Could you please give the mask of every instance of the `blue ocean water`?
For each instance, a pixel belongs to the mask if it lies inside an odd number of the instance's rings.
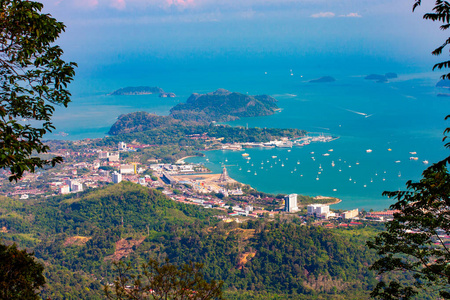
[[[67,139],[77,139],[103,137],[120,114],[136,111],[145,111],[166,115],[172,106],[187,99],[192,92],[203,93],[220,88],[251,94],[269,94],[279,100],[278,106],[283,110],[273,116],[242,119],[228,124],[255,127],[300,128],[310,132],[329,134],[340,138],[328,143],[315,143],[301,148],[283,149],[248,149],[251,159],[248,163],[242,157],[241,152],[219,151],[206,152],[205,158],[190,158],[191,162],[204,162],[211,170],[219,172],[222,164],[228,165],[229,174],[237,180],[269,193],[296,193],[314,196],[320,195],[337,197],[344,200],[333,208],[351,208],[380,209],[387,208],[392,201],[381,196],[382,191],[404,189],[407,179],[418,180],[426,165],[422,161],[435,162],[447,156],[449,152],[442,146],[442,132],[447,125],[444,119],[450,107],[450,98],[435,96],[442,91],[434,87],[440,74],[424,72],[424,69],[386,63],[369,66],[331,66],[303,61],[273,60],[253,62],[236,60],[231,62],[196,61],[191,63],[161,62],[149,65],[131,64],[96,67],[81,67],[76,79],[72,85],[73,101],[68,109],[58,109],[55,114],[56,134],[60,132],[68,133]],[[159,86],[168,92],[177,93],[177,99],[160,98],[156,95],[128,96],[108,96],[111,91],[123,87],[141,85]],[[379,83],[363,79],[366,74],[396,72],[400,76],[387,83]],[[326,75],[334,76],[336,82],[312,84],[307,81]],[[409,160],[410,156],[418,156],[418,161]],[[64,138],[54,134],[47,138]]]

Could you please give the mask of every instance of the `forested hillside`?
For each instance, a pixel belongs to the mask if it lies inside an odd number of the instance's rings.
[[[113,281],[114,276],[112,261],[119,259],[140,263],[151,257],[176,263],[193,261],[203,263],[205,278],[224,280],[227,297],[237,299],[245,294],[254,297],[289,296],[300,300],[303,296],[340,297],[347,299],[359,299],[367,297],[367,288],[375,283],[375,275],[366,268],[375,258],[375,254],[366,248],[364,241],[376,229],[328,229],[304,225],[299,217],[251,220],[241,223],[221,221],[213,215],[222,214],[217,210],[207,210],[194,205],[187,205],[172,201],[158,191],[149,189],[131,183],[123,182],[116,185],[78,195],[50,198],[40,201],[14,200],[3,197],[0,203],[0,223],[5,241],[15,241],[20,246],[34,250],[37,258],[45,262],[48,284],[42,295],[54,299],[102,299],[101,285]]]

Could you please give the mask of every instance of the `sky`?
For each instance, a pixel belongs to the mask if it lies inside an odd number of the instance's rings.
[[[344,62],[351,56],[358,63],[379,59],[390,60],[406,64],[431,66],[437,59],[430,54],[433,49],[445,40],[446,35],[438,29],[438,25],[422,19],[422,15],[430,9],[431,1],[424,1],[423,7],[412,13],[413,0],[381,0],[377,1],[355,0],[43,0],[44,10],[66,24],[66,31],[58,41],[65,51],[68,59],[77,61],[81,65],[125,63],[131,61],[173,60],[179,62],[199,58],[209,60],[237,58],[262,59],[269,55],[281,57],[295,57],[307,60],[315,59],[329,64],[340,60]]]

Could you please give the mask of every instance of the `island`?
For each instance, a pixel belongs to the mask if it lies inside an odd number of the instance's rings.
[[[111,93],[110,95],[116,96],[121,95],[146,95],[151,94],[164,93],[164,90],[158,87],[140,86],[138,87],[127,87],[119,89]]]
[[[271,96],[265,95],[256,95],[252,96],[236,92],[231,92],[224,89],[219,89],[213,92],[205,94],[200,94],[194,93],[187,99],[186,103],[182,103],[175,106],[170,110],[170,116],[176,119],[187,121],[193,121],[201,123],[208,123],[213,121],[218,122],[223,122],[230,121],[245,117],[250,117],[265,116],[273,114],[280,109],[276,104],[277,100]]]
[[[323,77],[316,79],[310,80],[309,83],[325,83],[332,82],[336,81],[336,79],[330,76],[323,76]]]
[[[159,96],[161,98],[173,98],[177,96],[173,93],[169,93],[163,92],[164,93],[160,93]]]
[[[368,80],[372,80],[377,82],[378,83],[386,83],[390,79],[398,78],[398,75],[395,73],[390,72],[383,75],[379,74],[373,74],[367,75],[364,79]]]
[[[436,85],[436,87],[445,88],[450,88],[450,80],[446,79],[447,80],[441,79]]]

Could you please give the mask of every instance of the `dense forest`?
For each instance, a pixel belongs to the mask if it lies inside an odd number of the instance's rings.
[[[376,283],[375,275],[366,268],[377,256],[366,248],[364,241],[380,229],[369,224],[367,228],[344,228],[328,229],[306,225],[302,219],[295,216],[280,216],[273,219],[248,220],[241,223],[221,221],[217,216],[224,212],[175,202],[156,190],[151,190],[129,182],[124,182],[104,188],[75,195],[52,197],[43,200],[16,200],[3,197],[0,202],[0,225],[3,241],[12,242],[34,251],[37,258],[44,262],[48,284],[41,295],[53,299],[102,299],[101,286],[112,281],[115,275],[112,262],[119,259],[138,264],[150,258],[178,263],[193,261],[203,263],[205,278],[224,280],[227,299],[244,299],[241,295],[247,295],[247,299],[265,299],[285,297],[295,299],[306,297],[345,299],[362,299],[368,297],[368,289]]]

